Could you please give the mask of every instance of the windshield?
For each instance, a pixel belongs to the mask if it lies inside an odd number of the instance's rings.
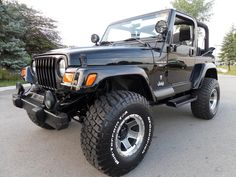
[[[108,27],[101,41],[102,42],[109,42],[124,41],[130,39],[140,39],[145,38],[156,37],[157,36],[157,32],[155,30],[155,26],[158,21],[163,20],[167,21],[168,19],[168,12],[156,12],[158,13],[154,14],[133,18],[130,20],[124,20],[124,21],[113,24]]]

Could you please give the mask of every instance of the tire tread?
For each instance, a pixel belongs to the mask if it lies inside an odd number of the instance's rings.
[[[191,108],[192,112],[195,117],[208,120],[213,118],[215,116],[209,110],[209,100],[208,98],[213,88],[218,87],[219,89],[219,85],[217,80],[215,79],[209,78],[205,78],[203,81],[202,87],[199,89],[195,91],[194,90],[194,95],[196,95],[198,97],[197,100],[191,103]]]
[[[142,104],[149,109],[149,104],[147,100],[142,96],[138,94],[132,92],[126,91],[113,91],[108,93],[104,96],[100,96],[95,102],[89,109],[87,113],[87,117],[84,121],[84,125],[81,131],[81,146],[84,154],[89,163],[99,170],[103,172],[108,175],[115,176],[119,176],[126,173],[133,167],[129,167],[126,169],[121,170],[121,169],[114,168],[108,160],[110,154],[103,149],[104,145],[109,144],[109,142],[107,142],[103,139],[107,135],[101,130],[105,127],[103,126],[110,127],[112,126],[106,126],[112,124],[113,119],[118,111],[122,109],[124,105],[128,105],[130,102],[135,103]]]

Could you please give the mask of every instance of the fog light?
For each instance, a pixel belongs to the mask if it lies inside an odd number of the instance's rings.
[[[44,101],[45,106],[49,109],[50,109],[54,106],[56,101],[51,91],[46,91]]]

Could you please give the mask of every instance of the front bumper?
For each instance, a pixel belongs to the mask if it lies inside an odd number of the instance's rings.
[[[36,123],[39,122],[43,122],[58,130],[68,127],[70,119],[66,113],[60,112],[53,113],[46,109],[45,105],[43,103],[43,96],[40,95],[35,93],[30,93],[26,95],[22,94],[13,94],[12,98],[13,102],[13,103],[16,107],[25,109],[27,112],[31,120]]]

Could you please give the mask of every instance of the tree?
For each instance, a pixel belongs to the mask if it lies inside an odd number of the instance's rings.
[[[22,19],[18,18],[19,14],[15,9],[5,5],[1,2],[0,5],[0,15],[1,13],[0,20],[0,65],[6,68],[18,69],[24,65],[29,60],[29,56],[25,50],[25,44],[21,39],[26,31],[26,29],[23,24],[24,22]]]
[[[14,2],[0,0],[0,62],[0,66],[4,67],[8,69],[18,69],[25,65],[29,64],[30,58],[33,54],[42,53],[55,48],[61,47],[60,38],[56,29],[55,21],[49,18],[42,16],[42,14],[32,8],[28,8],[25,4],[21,4]]]
[[[42,53],[52,49],[54,49],[62,46],[60,43],[61,38],[59,37],[57,29],[56,31],[57,26],[54,24],[57,22],[47,17],[42,16],[40,12],[28,7],[24,4],[20,4],[16,2],[10,4],[15,7],[19,12],[21,16],[21,17],[24,21],[24,25],[26,26],[26,31],[22,39],[25,43],[26,44],[25,48],[28,53],[28,54],[32,55],[33,54]]]
[[[210,2],[205,2],[205,0],[174,0],[172,3],[173,7],[194,17],[199,21],[203,22],[205,21],[209,21],[209,20],[212,15],[211,9],[212,9],[214,2],[213,0],[209,1]]]
[[[219,54],[219,58],[220,57],[222,61],[226,62],[228,66],[228,70],[230,71],[230,66],[232,62],[232,61],[236,62],[236,30],[233,25],[230,30],[225,36],[223,40],[220,56]]]

